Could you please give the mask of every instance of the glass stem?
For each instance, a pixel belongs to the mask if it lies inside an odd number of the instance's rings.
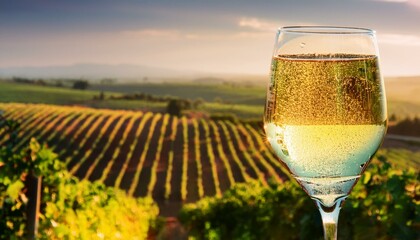
[[[332,206],[328,207],[324,205],[319,201],[315,199],[318,208],[321,214],[323,224],[324,234],[324,239],[327,240],[336,240],[337,238],[337,229],[339,213],[344,199],[338,199]]]

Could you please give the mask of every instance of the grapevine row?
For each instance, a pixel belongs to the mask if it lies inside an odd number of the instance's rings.
[[[137,117],[141,117],[142,114],[138,115],[134,115],[133,118],[132,116],[129,122],[123,131],[124,131],[122,136],[116,148],[113,152],[112,156],[111,156],[110,160],[107,161],[107,164],[105,168],[102,173],[101,177],[100,177],[99,181],[103,182],[106,178],[106,177],[110,171],[116,160],[116,159],[120,152],[123,144],[125,143],[125,140],[130,131],[132,131],[133,126],[135,121]],[[103,153],[105,152],[104,150]]]
[[[133,195],[138,185],[140,174],[141,171],[146,158],[146,155],[149,149],[150,143],[150,139],[151,139],[153,135],[153,131],[152,131],[155,127],[158,120],[162,117],[161,114],[156,114],[153,118],[150,129],[147,139],[147,140],[144,144],[144,148],[138,163],[136,171],[134,177],[133,181],[128,191],[129,196],[130,195]]]
[[[152,196],[152,193],[156,183],[156,177],[157,169],[161,156],[161,154],[165,133],[169,119],[169,115],[165,115],[163,119],[163,124],[162,124],[160,136],[157,144],[157,148],[155,156],[153,160],[153,164],[151,168],[151,176],[148,187],[147,194],[148,196]]]
[[[171,147],[168,156],[168,164],[167,173],[165,181],[165,190],[164,197],[166,200],[170,198],[169,197],[171,193],[172,187],[171,189],[171,184],[173,167],[174,151],[174,145],[175,137],[177,133],[178,118],[176,116],[173,120],[171,127],[172,131],[172,134],[170,138],[171,142]]]
[[[20,121],[21,129],[19,147],[24,146],[32,136],[47,143],[68,165],[69,171],[82,179],[97,180],[127,190],[129,195],[160,197],[157,201],[191,201],[211,195],[221,195],[224,190],[238,182],[247,181],[255,177],[265,184],[270,177],[281,183],[287,173],[271,152],[268,146],[256,130],[249,125],[233,123],[228,121],[213,121],[205,119],[195,119],[172,117],[165,114],[159,114],[125,111],[100,110],[78,107],[62,107],[46,105],[0,104],[0,110],[5,111],[4,116]],[[4,134],[0,134],[0,143],[4,143],[8,138]]]

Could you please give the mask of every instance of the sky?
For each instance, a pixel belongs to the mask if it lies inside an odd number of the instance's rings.
[[[264,1],[238,0],[232,1],[224,0],[153,0],[149,1],[137,0],[0,0],[0,68],[14,67],[68,65],[83,63],[112,64],[130,64],[150,66],[188,72],[193,71],[213,73],[268,74],[276,28],[289,25],[324,25],[366,27],[376,30],[381,58],[381,70],[385,76],[405,76],[420,75],[420,0],[270,0]]]

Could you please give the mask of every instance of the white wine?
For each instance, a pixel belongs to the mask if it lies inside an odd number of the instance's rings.
[[[294,55],[278,56],[273,59],[271,84],[269,86],[265,112],[264,127],[268,140],[277,156],[282,160],[294,176],[311,197],[319,200],[326,206],[332,206],[338,198],[346,197],[349,193],[369,161],[380,145],[386,130],[386,109],[381,82],[377,66],[377,58],[373,56],[336,54],[337,55]]]
[[[355,183],[366,164],[371,158],[378,148],[382,140],[386,128],[385,124],[379,125],[369,124],[361,125],[277,125],[273,123],[267,123],[265,127],[267,138],[277,156],[279,156],[287,166],[292,173],[307,191],[311,196],[321,198],[322,195],[336,195],[341,197],[347,195]],[[331,184],[333,188],[329,187]]]

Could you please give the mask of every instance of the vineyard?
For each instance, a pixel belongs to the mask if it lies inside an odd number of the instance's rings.
[[[220,195],[237,182],[245,182],[251,179],[258,179],[265,184],[269,181],[282,182],[288,175],[263,140],[261,133],[250,125],[203,119],[170,116],[166,114],[143,112],[101,110],[79,107],[63,107],[48,105],[8,104],[0,104],[0,108],[6,118],[18,120],[21,130],[16,148],[21,148],[27,144],[33,136],[59,154],[60,159],[66,162],[68,170],[78,178],[102,182],[109,186],[114,186],[124,190],[134,197],[150,196],[159,204],[162,215],[172,215],[185,202],[194,202],[206,196]],[[3,133],[0,133],[0,144],[6,140]]]

